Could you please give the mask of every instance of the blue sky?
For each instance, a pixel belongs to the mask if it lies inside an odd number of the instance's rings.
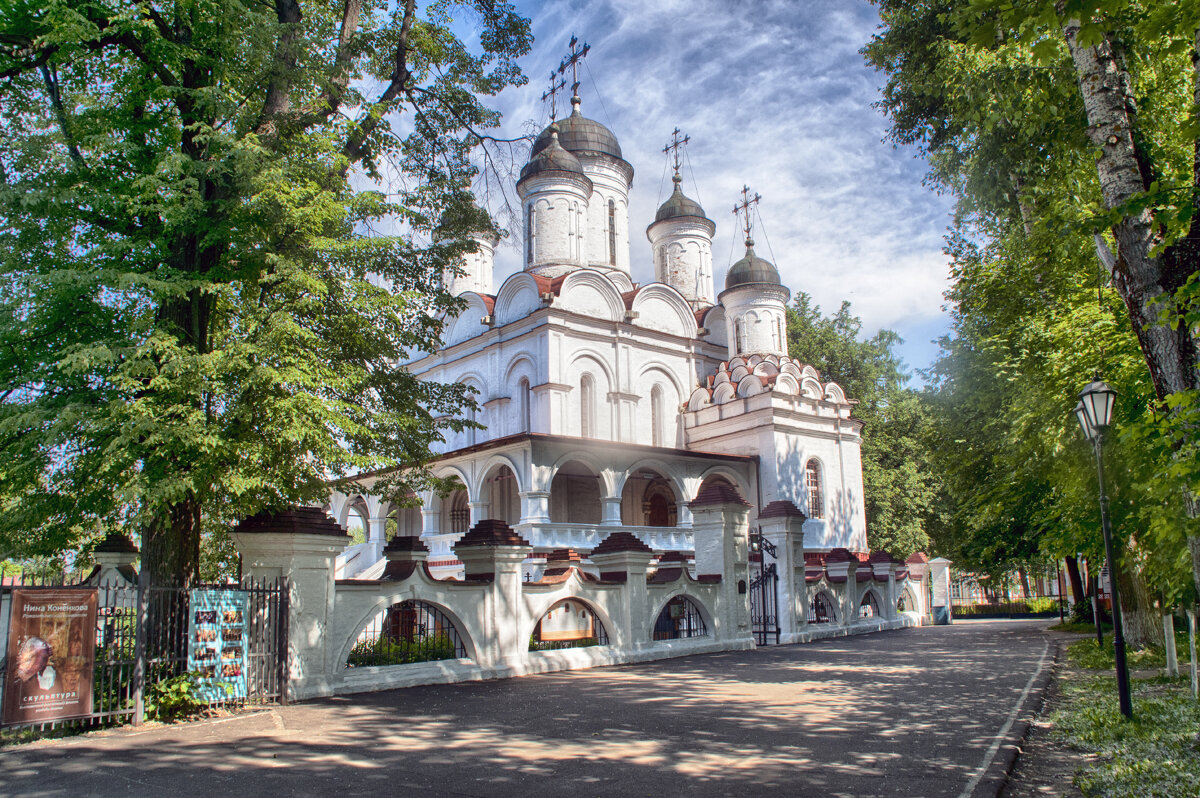
[[[810,294],[828,312],[848,298],[869,334],[884,326],[896,330],[906,340],[900,352],[911,367],[928,366],[937,349],[930,341],[949,329],[942,298],[948,270],[941,239],[951,219],[951,201],[922,186],[925,164],[911,151],[884,142],[888,121],[873,107],[885,78],[868,67],[858,52],[879,25],[874,7],[863,0],[816,0],[747,3],[728,0],[555,0],[517,4],[533,20],[534,48],[521,62],[531,83],[492,100],[504,114],[503,133],[514,137],[549,122],[540,98],[550,71],[562,60],[572,33],[593,46],[581,77],[582,113],[610,127],[636,171],[631,197],[630,222],[634,281],[652,281],[650,250],[643,231],[671,187],[662,149],[674,127],[691,136],[683,187],[717,224],[713,265],[720,291],[727,266],[744,252],[731,210],[744,183],[762,195],[756,252],[775,261],[787,286]],[[497,252],[497,278],[519,269],[519,252],[511,245]]]

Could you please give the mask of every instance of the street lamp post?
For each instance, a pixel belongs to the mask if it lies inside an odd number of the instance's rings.
[[[1083,389],[1075,413],[1086,438],[1092,443],[1097,465],[1101,519],[1111,592],[1114,649],[1120,711],[1127,718],[1132,718],[1132,710],[1116,572],[1116,565],[1113,550],[1102,456],[1103,437],[1110,424],[1116,393],[1098,378]]]

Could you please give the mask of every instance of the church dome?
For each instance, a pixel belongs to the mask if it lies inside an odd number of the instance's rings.
[[[678,217],[692,217],[707,218],[702,208],[698,203],[684,195],[680,189],[680,176],[676,175],[672,178],[675,184],[673,192],[666,202],[661,205],[657,211],[655,217],[656,222]]]
[[[584,117],[576,107],[570,116],[547,127],[536,139],[531,150],[531,159],[550,146],[553,128],[557,127],[559,144],[569,152],[585,152],[605,154],[620,159],[622,155],[620,145],[612,132],[600,123]]]
[[[747,239],[747,251],[745,257],[733,264],[726,275],[726,290],[749,284],[767,284],[782,285],[779,273],[775,266],[768,261],[757,256],[753,249],[753,243],[752,239]]]
[[[554,124],[547,128],[547,143],[541,149],[536,151],[520,172],[520,181],[541,173],[554,171],[572,173],[583,175],[583,170],[580,161],[570,152],[562,147],[559,142],[559,134]]]

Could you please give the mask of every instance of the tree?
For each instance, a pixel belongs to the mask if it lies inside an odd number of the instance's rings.
[[[881,107],[891,115],[895,140],[920,145],[930,158],[932,180],[957,192],[964,213],[1019,219],[1024,231],[1086,236],[1126,308],[1124,320],[1135,337],[1159,415],[1152,421],[1175,454],[1168,463],[1159,462],[1157,474],[1174,486],[1177,507],[1191,551],[1193,581],[1200,587],[1200,538],[1195,497],[1200,489],[1200,437],[1195,432],[1200,415],[1200,303],[1200,216],[1195,213],[1200,192],[1200,141],[1195,123],[1200,76],[1196,71],[1200,8],[1197,3],[1158,4],[1112,0],[1012,3],[995,0],[928,0],[916,3],[879,0],[884,29],[864,50],[870,62],[889,74]]]
[[[853,415],[864,422],[862,456],[866,521],[871,547],[904,558],[929,546],[928,526],[936,520],[939,483],[929,466],[924,439],[928,433],[929,419],[924,395],[905,386],[909,377],[893,348],[901,340],[893,330],[881,330],[869,339],[861,340],[862,321],[852,314],[850,303],[845,301],[834,315],[826,317],[806,293],[800,292],[788,312],[789,355],[817,368],[823,379],[835,381],[844,388],[848,397],[858,401]]]
[[[187,584],[197,574],[202,519],[231,519],[300,501],[320,501],[328,479],[367,469],[392,468],[409,481],[422,481],[430,445],[447,429],[461,429],[462,388],[417,381],[396,363],[437,343],[441,315],[454,301],[439,288],[440,273],[472,247],[469,232],[494,229],[471,197],[472,153],[499,118],[476,99],[524,81],[514,60],[530,46],[529,25],[505,1],[398,3],[206,0],[116,2],[112,0],[20,0],[0,7],[0,356],[4,385],[0,407],[0,544],[11,554],[47,553],[74,546],[102,527],[123,523],[141,530],[144,565],[158,584]],[[454,32],[473,25],[480,40],[469,47]]]

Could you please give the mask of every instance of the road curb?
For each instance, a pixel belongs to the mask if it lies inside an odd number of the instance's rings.
[[[1013,771],[1032,726],[1033,719],[1041,713],[1046,701],[1048,688],[1057,675],[1060,661],[1063,651],[1063,641],[1052,638],[1050,642],[1053,647],[1053,655],[1051,660],[1034,681],[1032,688],[1019,709],[1017,719],[1010,729],[986,773],[972,794],[973,798],[996,798],[1009,783]]]

